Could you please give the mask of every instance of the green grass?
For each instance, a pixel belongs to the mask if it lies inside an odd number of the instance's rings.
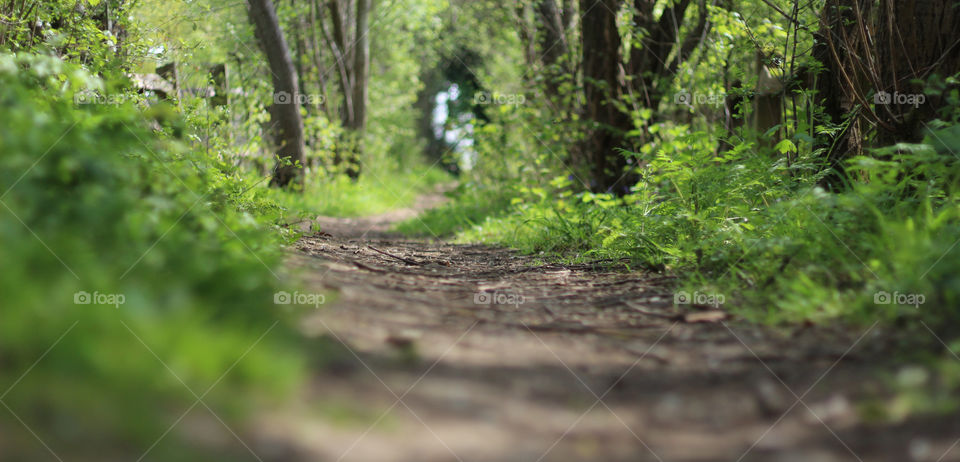
[[[448,194],[453,200],[423,213],[419,217],[399,223],[394,229],[404,234],[414,236],[428,236],[435,235],[443,237],[450,237],[460,231],[474,227],[489,217],[499,216],[509,210],[510,200],[510,195],[503,191],[487,189],[474,183],[467,182],[461,184],[453,191]]]
[[[303,218],[312,218],[318,216],[353,217],[376,214],[412,205],[417,197],[441,184],[452,181],[451,177],[446,172],[435,168],[419,167],[397,172],[384,172],[368,171],[357,180],[353,180],[343,175],[328,179],[316,178],[308,179],[302,191],[270,190],[270,196],[282,206]]]

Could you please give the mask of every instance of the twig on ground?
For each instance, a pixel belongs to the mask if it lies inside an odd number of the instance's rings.
[[[392,254],[376,248],[372,246],[368,245],[367,247],[381,254],[398,260],[410,265],[421,265],[421,262]]]

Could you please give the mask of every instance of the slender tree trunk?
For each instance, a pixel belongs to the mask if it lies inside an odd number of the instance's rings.
[[[345,167],[346,174],[352,178],[357,178],[361,172],[360,157],[362,147],[363,131],[366,125],[366,105],[368,90],[367,84],[369,71],[369,16],[372,5],[372,0],[331,0],[329,4],[333,26],[333,43],[332,47],[340,68],[343,103],[341,110],[342,125],[346,131],[336,149],[334,164]]]
[[[331,116],[328,102],[327,75],[320,44],[320,40],[317,33],[319,26],[323,21],[322,12],[322,8],[320,4],[320,0],[312,0],[309,20],[310,30],[310,45],[315,72],[317,73],[318,85],[321,97],[320,108],[328,120]]]
[[[326,40],[334,56],[339,74],[340,90],[343,97],[343,104],[340,110],[341,121],[344,126],[353,118],[353,108],[351,78],[352,63],[348,60],[344,49],[347,45],[345,32],[343,28],[343,18],[340,6],[337,0],[331,0],[328,5],[333,26],[332,34],[327,29],[323,20],[320,24]]]
[[[305,160],[304,147],[303,122],[299,110],[299,89],[298,79],[290,53],[282,33],[273,3],[269,0],[247,0],[248,15],[263,50],[267,58],[274,88],[274,104],[270,106],[271,117],[275,124],[276,141],[279,158],[290,162],[303,164]],[[299,168],[293,165],[277,164],[271,184],[284,187],[293,182],[302,181]]]
[[[357,16],[356,21],[354,60],[354,84],[353,88],[354,114],[354,120],[351,128],[357,131],[361,138],[366,126],[366,109],[368,97],[368,86],[370,67],[370,50],[369,17],[372,6],[372,0],[357,0],[356,9]]]

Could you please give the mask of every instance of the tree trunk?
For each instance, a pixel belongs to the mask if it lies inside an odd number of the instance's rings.
[[[637,128],[626,112],[627,108],[617,106],[628,101],[634,104],[634,110],[648,108],[656,111],[664,99],[665,91],[679,67],[699,45],[709,26],[706,0],[698,2],[699,16],[684,39],[680,40],[679,34],[692,0],[677,0],[665,7],[658,17],[654,17],[657,0],[633,0],[633,33],[644,32],[641,43],[631,49],[629,62],[625,64],[621,52],[622,43],[615,19],[622,5],[622,0],[580,0],[582,37],[581,66],[583,70],[585,103],[583,116],[588,123],[586,138],[578,154],[581,165],[588,164],[590,172],[590,188],[595,191],[608,191],[620,194],[626,193],[638,179],[636,172],[631,171],[631,161],[618,150],[631,148],[625,134]]]
[[[629,165],[626,157],[616,150],[627,147],[625,134],[634,127],[628,115],[613,103],[623,97],[624,82],[621,76],[621,40],[616,23],[616,15],[621,5],[621,0],[580,0],[580,10],[586,12],[582,17],[582,48],[581,59],[584,76],[584,117],[588,124],[586,137],[577,154],[580,158],[578,163],[589,171],[589,189],[598,192],[614,192],[618,194],[626,193],[637,177],[626,170]]]
[[[355,28],[353,45],[350,49],[350,54],[353,58],[353,72],[351,76],[353,113],[351,118],[346,125],[349,132],[347,141],[346,172],[349,177],[355,179],[359,177],[362,166],[361,159],[363,151],[367,116],[368,87],[370,68],[370,52],[369,17],[372,6],[372,0],[356,0],[350,4],[355,14],[352,23]]]
[[[372,0],[357,0],[356,11],[357,16],[356,21],[354,60],[354,84],[353,88],[354,118],[351,128],[358,132],[358,136],[361,137],[366,127],[366,108],[368,97],[368,86],[370,63],[369,17],[372,4]]]
[[[956,33],[960,26],[960,11],[955,0],[917,0],[908,2],[893,0],[828,0],[821,13],[821,26],[814,50],[814,57],[823,62],[824,71],[818,78],[818,103],[824,107],[821,122],[839,123],[841,118],[848,117],[845,131],[834,137],[823,136],[818,142],[818,147],[826,148],[826,159],[836,172],[825,181],[830,186],[841,184],[843,163],[847,159],[863,152],[865,145],[885,146],[900,142],[919,142],[923,137],[924,127],[947,102],[937,95],[923,95],[923,82],[932,75],[950,76],[960,72],[960,55]]]
[[[318,26],[324,20],[322,16],[322,8],[320,4],[320,0],[313,0],[311,3],[310,15],[308,23],[310,30],[310,45],[314,69],[317,74],[318,86],[320,93],[320,108],[328,120],[331,116],[327,99],[328,95],[327,86],[327,71],[322,54],[320,44],[320,40],[317,34]]]
[[[343,98],[343,104],[340,110],[341,121],[344,127],[353,116],[352,87],[350,82],[351,64],[347,59],[344,49],[346,45],[346,36],[342,26],[343,19],[341,9],[337,0],[332,0],[328,3],[333,27],[332,35],[322,20],[319,23],[327,43],[333,55],[336,62],[339,75],[340,91]]]
[[[901,142],[919,142],[923,139],[925,123],[937,117],[937,112],[945,103],[935,95],[925,96],[924,102],[915,105],[908,102],[910,95],[922,95],[925,85],[915,81],[924,81],[934,73],[944,77],[956,75],[960,70],[960,3],[956,0],[881,0],[878,8],[876,50],[881,86],[877,91],[884,91],[892,95],[892,102],[876,109],[880,127],[889,126],[889,130],[880,129],[877,138],[877,145],[883,146]]]
[[[248,0],[248,15],[263,50],[267,58],[274,88],[274,102],[270,108],[271,117],[274,123],[278,157],[287,162],[301,165],[305,162],[303,124],[299,109],[299,90],[298,79],[290,53],[282,33],[273,3],[269,0]],[[271,184],[284,187],[293,182],[302,181],[299,167],[292,165],[284,165],[282,161],[276,167]]]

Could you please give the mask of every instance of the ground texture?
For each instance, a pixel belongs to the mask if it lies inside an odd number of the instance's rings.
[[[913,419],[899,424],[868,423],[858,411],[859,403],[878,391],[884,373],[896,368],[885,352],[885,334],[876,326],[841,329],[807,326],[784,329],[762,328],[728,316],[721,307],[675,306],[670,275],[627,271],[619,261],[574,265],[551,264],[504,249],[403,238],[390,232],[390,225],[438,202],[428,195],[416,208],[360,219],[318,218],[290,258],[291,267],[314,289],[330,294],[328,302],[305,320],[304,330],[323,350],[310,386],[292,407],[279,409],[260,425],[255,451],[265,459],[339,461],[893,461],[960,460],[960,448],[953,447],[960,434],[960,418]]]

